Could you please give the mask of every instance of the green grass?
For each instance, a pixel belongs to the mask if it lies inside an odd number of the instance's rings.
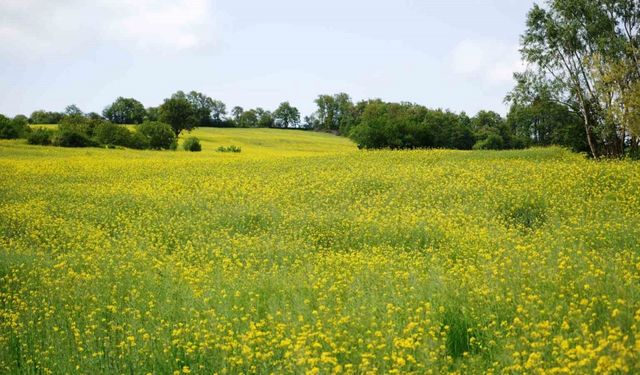
[[[254,156],[298,156],[318,154],[347,152],[356,150],[355,144],[347,138],[325,133],[287,129],[271,129],[261,128],[257,129],[231,128],[210,128],[202,127],[189,132],[185,132],[181,134],[179,146],[182,140],[190,136],[198,137],[201,141],[204,153],[213,153],[221,146],[226,147],[232,145],[241,147],[243,154]],[[31,125],[35,127],[55,128],[57,125]],[[135,125],[127,125],[130,129],[134,129]],[[178,151],[182,151],[182,147],[178,147]]]
[[[75,149],[26,145],[24,140],[0,141],[0,373],[22,374],[59,373],[231,373],[419,373],[636,373],[640,372],[640,194],[640,164],[627,161],[597,162],[558,148],[511,151],[361,151],[345,138],[320,133],[267,129],[199,129],[192,133],[203,141],[203,152],[87,148]],[[242,153],[216,153],[217,146],[241,146]]]

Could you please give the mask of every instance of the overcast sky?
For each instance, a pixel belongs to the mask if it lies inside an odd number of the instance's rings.
[[[289,101],[306,115],[314,110],[313,101],[318,94],[346,92],[355,100],[378,98],[389,101],[406,101],[473,114],[482,108],[506,113],[503,97],[513,84],[511,72],[522,68],[517,50],[527,11],[534,2],[525,0],[327,0],[320,1],[277,0],[172,0],[0,0],[0,114],[29,114],[35,109],[60,110],[72,102],[86,112],[100,112],[118,96],[133,97],[153,107],[177,90],[198,91],[225,102],[228,108],[239,105],[246,109],[259,106],[273,110],[281,101]]]

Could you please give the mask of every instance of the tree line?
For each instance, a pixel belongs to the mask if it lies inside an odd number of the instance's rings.
[[[457,113],[448,110],[434,109],[410,102],[394,103],[373,99],[354,102],[348,94],[320,95],[315,100],[316,110],[301,120],[299,109],[284,101],[274,112],[258,108],[245,110],[237,105],[228,112],[226,104],[194,90],[188,93],[179,90],[157,107],[146,107],[134,98],[119,97],[100,114],[93,112],[85,113],[73,104],[61,112],[34,111],[29,118],[19,114],[13,120],[0,116],[0,125],[15,123],[17,128],[31,124],[58,124],[63,131],[58,134],[72,136],[73,140],[68,142],[58,140],[60,145],[83,145],[112,144],[143,149],[147,143],[152,148],[169,148],[181,133],[199,127],[228,127],[249,128],[266,127],[323,131],[350,137],[362,148],[386,148],[397,149],[420,148],[483,149],[517,149],[535,145],[561,145],[579,151],[589,150],[583,140],[579,118],[566,108],[550,101],[536,101],[528,106],[514,105],[506,118],[495,112],[482,110],[472,117],[463,112]],[[160,143],[145,142],[140,138],[126,140],[126,133],[104,123],[115,125],[132,124],[163,124],[165,130],[157,130],[166,140],[166,129],[171,129],[174,138]],[[94,129],[107,129],[112,136],[95,138]],[[36,136],[43,138],[45,134],[41,130]],[[15,138],[22,131],[14,131]]]

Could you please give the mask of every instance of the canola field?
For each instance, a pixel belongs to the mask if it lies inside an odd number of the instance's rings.
[[[521,373],[639,373],[640,365],[640,164],[627,161],[596,162],[557,148],[516,151],[360,151],[346,139],[322,134],[275,130],[201,129],[195,133],[204,140],[202,153],[63,148],[28,146],[22,141],[0,141],[0,373],[31,374],[232,374]],[[232,144],[243,147],[240,154],[215,153],[216,146]]]

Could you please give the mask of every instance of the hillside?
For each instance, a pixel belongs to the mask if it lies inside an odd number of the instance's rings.
[[[558,148],[517,151],[359,151],[349,140],[325,134],[275,130],[201,129],[193,134],[204,140],[202,153],[29,146],[22,141],[0,141],[0,372],[35,373],[214,373],[429,373],[522,373],[538,367],[556,373],[589,373],[607,370],[640,371],[637,347],[640,334],[640,266],[638,194],[640,164],[624,161],[596,162]],[[240,154],[215,153],[215,146],[233,144],[243,147]]]

